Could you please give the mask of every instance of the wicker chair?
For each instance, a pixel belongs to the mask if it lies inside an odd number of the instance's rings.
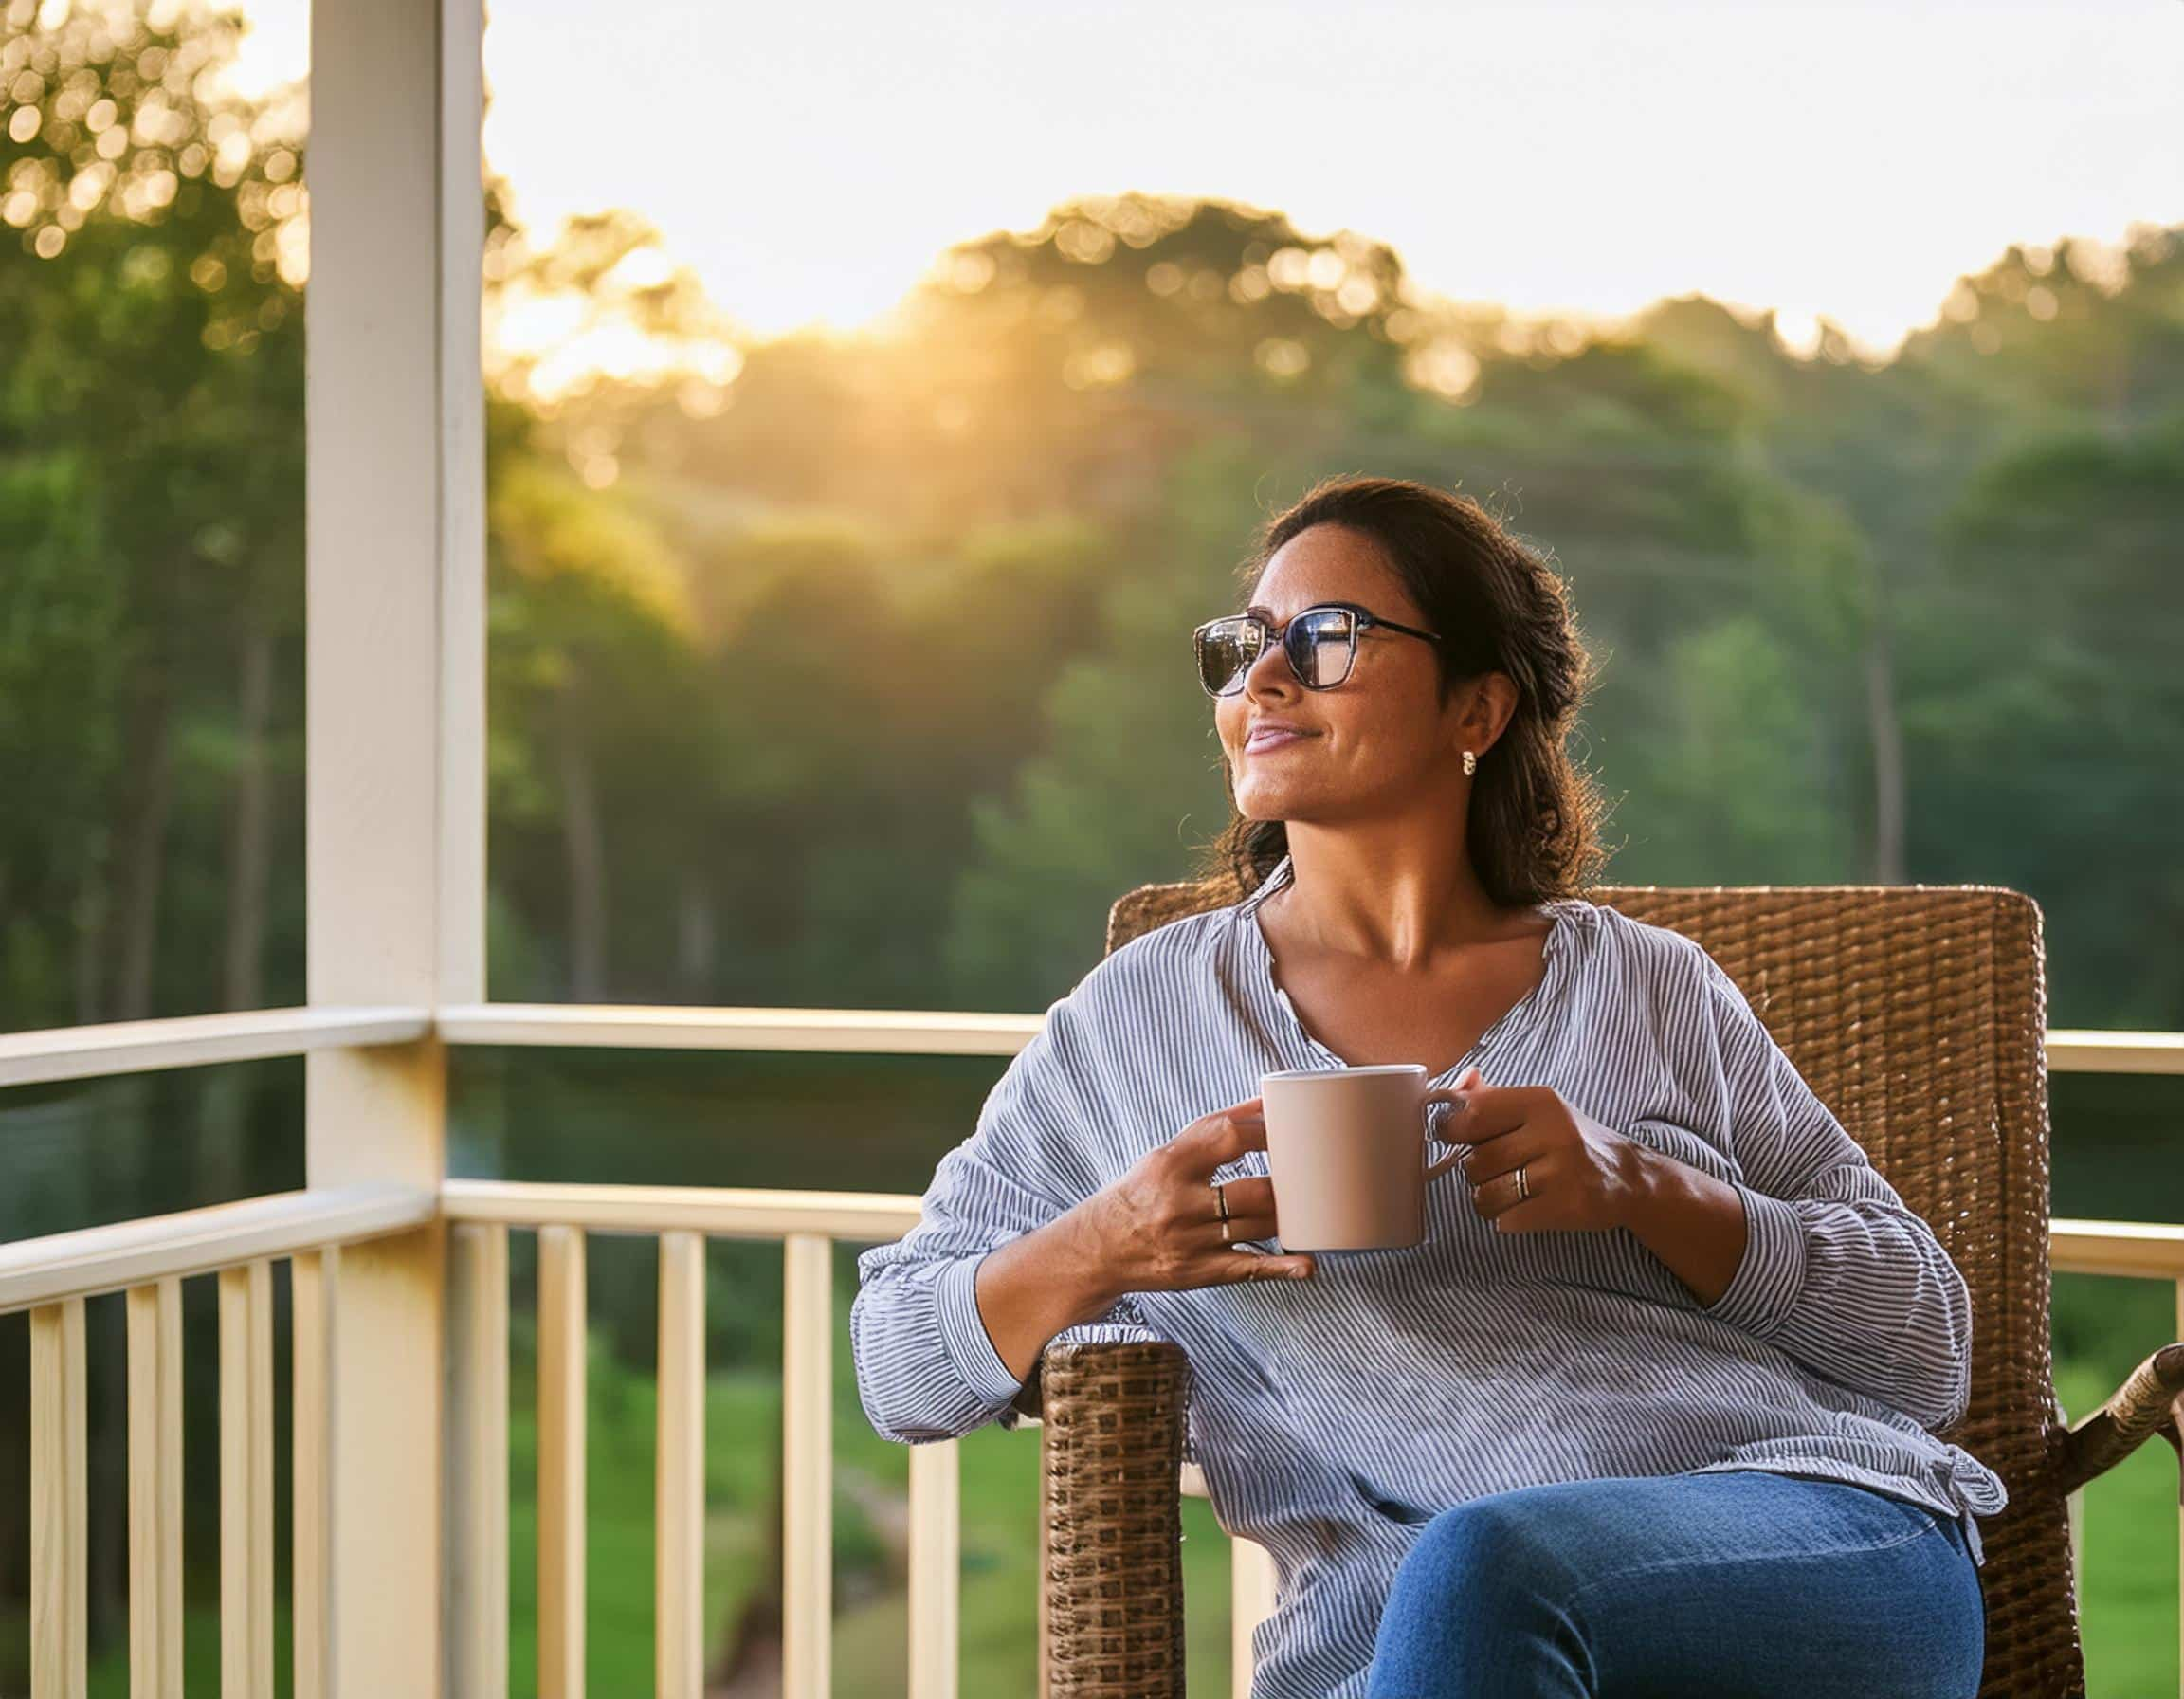
[[[1981,1699],[2056,1699],[2084,1691],[2066,1499],[2157,1433],[2184,1451],[2184,1343],[2156,1351],[2103,1407],[2069,1427],[2053,1393],[2049,1354],[2048,1127],[2042,913],[2032,899],[2005,887],[1965,886],[1601,887],[1591,899],[1698,940],[1733,977],[1802,1073],[1916,1212],[1932,1224],[1969,1283],[1975,1319],[1970,1410],[1947,1434],[2003,1476],[2011,1500],[2000,1515],[1984,1519],[1987,1651]],[[1060,1699],[1174,1699],[1184,1692],[1183,1592],[1179,1547],[1181,1451],[1189,1366],[1181,1347],[1163,1341],[1050,1345],[1016,1402],[1042,1424],[1040,1655],[1045,1691]],[[1141,886],[1112,905],[1106,949],[1170,921],[1240,900],[1242,890],[1222,881]]]

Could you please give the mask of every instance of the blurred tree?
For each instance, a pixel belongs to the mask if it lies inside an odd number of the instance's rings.
[[[2144,425],[2171,412],[2184,382],[2184,231],[2139,224],[2116,254],[2082,239],[2066,238],[2049,247],[2013,244],[2001,258],[1977,274],[1957,280],[1935,323],[1908,338],[1899,358],[1951,388],[1993,427],[2032,435],[2050,418],[2064,414],[2121,430]]]
[[[32,710],[7,757],[32,769],[66,757],[70,771],[50,793],[61,813],[0,824],[10,1015],[32,1026],[194,1011],[176,993],[204,992],[186,976],[162,986],[161,931],[181,738],[227,770],[226,878],[214,896],[227,920],[219,1007],[301,1000],[300,939],[267,963],[267,872],[277,817],[269,750],[277,725],[300,725],[301,432],[280,425],[301,416],[301,278],[305,249],[300,90],[251,102],[229,92],[222,77],[239,36],[238,19],[193,7],[160,27],[118,0],[64,9],[48,28],[27,0],[12,0],[0,64],[0,214],[22,237],[0,264],[0,343],[14,352],[0,406],[0,520],[23,572],[9,575],[8,630],[58,634],[11,663]],[[95,729],[88,742],[53,735],[64,719]]]
[[[278,846],[300,846],[293,743],[300,714],[303,190],[300,90],[246,100],[226,84],[240,23],[192,3],[150,12],[113,1],[49,9],[9,0],[0,39],[0,219],[17,237],[0,251],[0,347],[9,351],[0,423],[0,770],[14,806],[0,812],[0,989],[7,1026],[39,1027],[302,1001],[300,904],[279,902]],[[247,1115],[264,1071],[212,1069],[187,1102],[156,1074],[11,1096],[10,1108],[78,1105],[103,1135],[95,1148],[18,1178],[0,1213],[0,1237],[120,1217],[258,1189],[265,1164]],[[122,1609],[125,1491],[113,1471],[119,1405],[103,1399],[95,1418],[92,1611],[100,1640],[117,1632]],[[13,1456],[22,1434],[19,1364],[0,1372],[0,1444]],[[15,1548],[23,1498],[5,1493],[0,1542]],[[164,1146],[184,1138],[196,1160],[180,1172]],[[102,1310],[97,1350],[118,1349]]]
[[[1056,658],[1036,700],[1041,727],[1032,751],[999,783],[970,803],[975,848],[956,868],[943,950],[950,984],[962,1006],[1040,1008],[1066,990],[1101,953],[1108,905],[1136,884],[1184,875],[1195,842],[1212,837],[1230,813],[1210,706],[1192,670],[1188,633],[1194,625],[1234,603],[1234,572],[1253,526],[1252,478],[1267,469],[1243,442],[1215,440],[1182,452],[1163,473],[1163,512],[1138,520],[1110,548],[1125,566],[1100,584],[1098,609],[1072,652]]]
[[[2184,1002],[2184,971],[2173,951],[2145,947],[2184,928],[2184,812],[2176,808],[2176,774],[2184,763],[2184,694],[2174,659],[2184,641],[2184,601],[2176,591],[2173,533],[2184,496],[2184,409],[2126,436],[2105,429],[2066,430],[1998,459],[1966,488],[1947,525],[1942,578],[1920,605],[1910,681],[1910,758],[1921,800],[1915,849],[1928,877],[2006,884],[2040,894],[2046,913],[2052,992],[2057,1025],[2109,1024],[2157,1030],[2174,1024]]]
[[[1229,202],[1133,193],[1075,198],[1055,208],[1035,231],[996,233],[951,247],[879,327],[858,338],[798,336],[750,349],[719,402],[700,404],[687,385],[655,388],[649,416],[622,424],[632,457],[715,485],[765,490],[783,502],[853,507],[914,538],[1065,510],[1105,521],[1153,498],[1164,466],[1193,441],[1243,432],[1276,453],[1339,441],[1359,421],[1399,429],[1412,411],[1404,338],[1425,329],[1393,250],[1346,229],[1324,239],[1301,235],[1283,215]]]
[[[653,524],[626,501],[587,490],[564,466],[518,457],[501,464],[489,497],[491,573],[491,706],[501,736],[537,762],[524,767],[524,813],[503,816],[492,866],[537,918],[541,935],[565,946],[556,995],[577,1001],[602,1001],[616,994],[610,965],[614,918],[648,905],[625,884],[623,902],[615,902],[614,882],[644,879],[643,851],[676,872],[701,851],[693,839],[704,817],[679,803],[701,793],[713,751],[693,643],[695,629],[684,587]],[[541,868],[521,850],[525,827],[547,827],[558,842],[560,864],[549,887],[522,884]],[[647,818],[647,831],[620,839],[610,863],[610,821]],[[564,904],[556,920],[538,912],[552,888]]]

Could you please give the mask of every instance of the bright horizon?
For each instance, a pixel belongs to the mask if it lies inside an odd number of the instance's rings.
[[[1130,191],[1223,198],[1285,211],[1306,238],[1347,228],[1392,246],[1418,289],[1518,313],[1611,320],[1696,291],[1751,315],[1773,308],[1786,341],[1807,349],[1826,314],[1874,357],[1935,319],[1954,282],[2021,244],[2041,248],[2076,236],[2114,250],[2136,223],[2184,223],[2183,7],[2175,0],[2112,0],[2058,13],[2022,0],[1851,0],[1745,9],[1682,1],[1643,9],[1561,0],[1448,9],[1370,0],[1341,19],[1299,0],[1224,0],[1048,10],[983,0],[926,10],[849,5],[736,13],[681,0],[602,9],[567,0],[500,0],[487,22],[485,155],[510,182],[516,217],[541,243],[571,214],[625,205],[658,226],[667,257],[695,270],[716,305],[755,335],[863,327],[893,307],[951,243],[1036,226],[1065,198]],[[238,82],[255,88],[304,72],[307,0],[252,0]],[[659,141],[640,168],[599,138],[632,110]],[[1048,85],[1058,65],[1083,95]]]

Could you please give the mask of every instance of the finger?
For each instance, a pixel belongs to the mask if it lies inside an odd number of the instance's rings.
[[[1170,1142],[1170,1147],[1189,1177],[1209,1181],[1213,1171],[1251,1150],[1266,1148],[1262,1101],[1255,1098],[1199,1118]]]
[[[1278,1219],[1271,1211],[1261,1215],[1235,1215],[1227,1222],[1216,1220],[1205,1224],[1213,1240],[1228,1244],[1236,1244],[1277,1237],[1279,1231]]]
[[[1526,1124],[1534,1107],[1529,1088],[1483,1087],[1468,1092],[1460,1123],[1453,1128],[1447,1142],[1480,1143],[1514,1131]]]
[[[1520,1202],[1511,1202],[1495,1213],[1490,1224],[1497,1233],[1525,1233],[1544,1230],[1547,1226],[1545,1202],[1535,1191],[1532,1196]]]
[[[1201,1224],[1217,1231],[1227,1226],[1230,1240],[1263,1236],[1276,1230],[1277,1207],[1270,1181],[1261,1179],[1249,1183],[1240,1180],[1222,1183],[1219,1197],[1210,1197],[1210,1208],[1200,1217]],[[1225,1200],[1228,1208],[1224,1217],[1219,1205]]]
[[[1220,1253],[1214,1268],[1212,1284],[1240,1284],[1255,1280],[1305,1279],[1313,1273],[1313,1257],[1304,1254],[1275,1255],[1246,1251],[1225,1251]]]
[[[1471,1189],[1471,1202],[1476,1213],[1483,1218],[1493,1221],[1520,1207],[1527,1207],[1539,1199],[1540,1177],[1536,1163],[1525,1167],[1526,1196],[1520,1198],[1514,1168],[1475,1184]]]
[[[1448,1142],[1457,1142],[1450,1129],[1462,1124],[1468,1111],[1468,1094],[1483,1083],[1479,1069],[1474,1065],[1449,1086],[1433,1089],[1427,1094],[1428,1124],[1433,1137]]]
[[[1537,1178],[1541,1161],[1549,1153],[1552,1145],[1536,1128],[1522,1128],[1475,1143],[1456,1164],[1470,1184],[1479,1186],[1515,1171],[1520,1165],[1528,1165],[1528,1179]]]
[[[1221,1200],[1225,1198],[1231,1217],[1272,1215],[1276,1206],[1272,1179],[1268,1177],[1248,1176],[1219,1182],[1220,1197],[1214,1196],[1212,1187],[1208,1187],[1207,1201],[1210,1216],[1219,1219]]]
[[[1486,1087],[1482,1069],[1475,1064],[1465,1069],[1447,1089],[1453,1094],[1457,1094],[1456,1101],[1446,1107],[1444,1114],[1444,1124],[1455,1122],[1469,1112],[1471,1094]]]

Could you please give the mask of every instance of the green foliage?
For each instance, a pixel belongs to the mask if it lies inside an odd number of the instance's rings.
[[[283,96],[258,106],[218,94],[217,72],[234,54],[235,22],[193,9],[158,29],[125,6],[80,6],[37,30],[18,4],[0,49],[0,226],[15,238],[0,258],[0,767],[19,806],[0,816],[0,946],[11,1027],[148,1014],[166,990],[145,933],[156,921],[143,894],[159,889],[184,728],[246,722],[252,765],[271,767],[270,727],[300,719],[300,676],[278,667],[246,705],[238,702],[237,668],[300,636],[302,326],[296,277],[302,218],[300,110]],[[259,1004],[299,1001],[283,974],[258,984],[255,962],[228,990]],[[220,907],[177,890],[163,918],[217,932]]]

